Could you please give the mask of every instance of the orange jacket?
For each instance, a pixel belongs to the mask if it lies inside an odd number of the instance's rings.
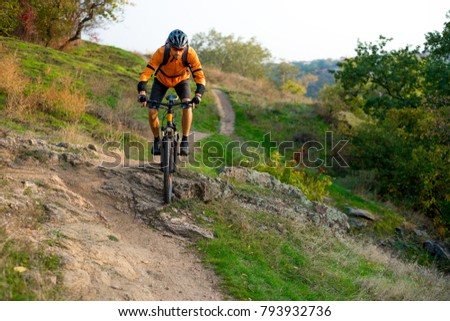
[[[155,77],[163,84],[168,87],[171,88],[175,86],[182,81],[190,78],[189,68],[183,65],[181,54],[178,60],[174,58],[171,52],[167,64],[161,66],[159,71],[158,69],[164,59],[165,46],[161,46],[154,54],[149,61],[146,67],[140,75],[139,81],[145,83],[156,73]],[[203,92],[206,84],[206,80],[197,54],[193,48],[188,47],[187,61],[190,67],[194,80],[197,85],[197,93],[198,89],[203,87]]]

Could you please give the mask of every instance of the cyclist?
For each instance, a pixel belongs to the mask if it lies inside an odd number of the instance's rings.
[[[191,94],[190,85],[190,80],[191,72],[196,85],[195,97],[192,100],[194,105],[198,105],[205,90],[206,80],[197,54],[193,48],[188,45],[188,37],[183,31],[176,29],[169,34],[165,45],[159,48],[152,56],[144,70],[140,75],[139,82],[137,86],[139,95],[138,101],[142,103],[143,108],[147,106],[146,97],[146,86],[149,79],[154,75],[154,82],[150,94],[150,100],[161,102],[169,88],[174,88],[179,98],[183,101],[190,101]],[[183,108],[182,123],[182,132],[183,136],[180,145],[180,155],[189,155],[188,138],[192,121],[192,112],[191,108]],[[159,131],[160,127],[157,108],[149,106],[148,117],[149,115],[149,124],[154,137],[154,142],[152,150],[152,155],[160,155],[159,140],[160,142]]]

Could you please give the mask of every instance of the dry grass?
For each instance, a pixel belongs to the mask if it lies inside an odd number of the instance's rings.
[[[378,275],[360,279],[361,284],[374,296],[380,300],[450,300],[450,281],[449,277],[432,268],[426,268],[417,264],[404,262],[394,257],[377,246],[368,242],[357,242],[347,240],[345,243],[353,252],[359,254],[367,260],[374,263],[383,265],[392,275],[388,277]]]
[[[256,97],[260,97],[265,100],[272,101],[278,101],[290,98],[278,90],[266,79],[260,79],[254,80],[235,73],[226,73],[215,67],[207,67],[205,70],[205,76],[208,82],[215,86],[223,87],[229,90],[252,95]]]
[[[354,283],[359,284],[360,288],[359,299],[363,300],[366,295],[374,300],[411,301],[435,301],[450,300],[450,281],[449,277],[432,268],[420,266],[414,263],[409,263],[402,261],[378,246],[368,241],[356,240],[344,236],[332,236],[328,230],[311,228],[306,225],[297,224],[296,228],[302,240],[303,249],[308,253],[311,259],[311,269],[327,275],[339,275],[339,271],[349,271],[361,264],[361,257],[368,265],[378,272],[366,275],[361,272],[354,275]],[[324,263],[324,258],[331,262],[335,269]],[[336,247],[339,242],[344,246],[338,251]]]
[[[63,142],[70,143],[76,145],[87,145],[93,141],[92,137],[91,137],[84,133],[80,131],[78,123],[72,123],[61,129],[57,131],[53,134],[51,139],[56,142]]]
[[[24,95],[26,88],[30,81],[22,74],[19,63],[16,57],[12,55],[7,55],[0,58],[0,90],[5,92],[7,94],[6,107],[8,114],[17,115],[28,113],[32,102],[31,97]]]
[[[233,92],[241,93],[250,96],[253,103],[258,106],[263,107],[270,105],[282,103],[289,103],[293,102],[298,103],[305,103],[309,104],[312,103],[310,98],[281,91],[276,88],[269,80],[264,78],[258,79],[253,79],[247,78],[239,74],[222,72],[219,68],[212,67],[205,67],[205,76],[210,87],[222,87]]]
[[[15,56],[10,54],[5,54],[0,60],[0,90],[6,93],[7,97],[6,102],[6,110],[8,115],[12,117],[21,119],[25,116],[40,111],[47,112],[65,120],[72,121],[78,119],[84,114],[87,104],[85,95],[79,90],[75,86],[71,77],[67,75],[58,81],[50,84],[48,89],[38,82],[32,86],[36,87],[29,94],[27,91],[31,85],[31,81],[23,75],[20,64]]]
[[[78,119],[86,112],[87,103],[85,95],[79,90],[75,86],[71,77],[69,76],[65,76],[58,82],[53,82],[48,89],[41,90],[40,96],[40,109],[45,112],[48,112],[66,120],[73,121]]]

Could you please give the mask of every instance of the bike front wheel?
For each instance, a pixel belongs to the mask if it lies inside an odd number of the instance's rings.
[[[167,204],[171,203],[173,190],[173,184],[172,175],[173,171],[174,147],[173,149],[174,142],[171,140],[163,139],[161,149],[161,163],[163,171],[163,195],[164,203]]]

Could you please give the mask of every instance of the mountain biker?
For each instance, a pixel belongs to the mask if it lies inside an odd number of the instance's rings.
[[[165,45],[159,48],[153,55],[140,76],[137,87],[139,95],[138,99],[142,104],[143,108],[147,106],[146,97],[146,86],[149,79],[154,75],[154,82],[150,94],[150,100],[161,102],[169,88],[174,88],[177,94],[182,101],[190,101],[191,94],[190,85],[190,80],[191,72],[196,84],[195,96],[192,100],[194,106],[199,104],[204,93],[206,82],[200,61],[195,50],[188,45],[188,37],[183,31],[176,29],[169,34]],[[189,155],[188,138],[192,121],[192,112],[191,108],[183,108],[182,123],[182,140],[180,144],[180,155]],[[159,144],[160,139],[159,134],[160,126],[158,116],[158,109],[149,105],[148,117],[149,115],[149,124],[154,137],[154,142],[152,150],[152,155],[161,155]]]

